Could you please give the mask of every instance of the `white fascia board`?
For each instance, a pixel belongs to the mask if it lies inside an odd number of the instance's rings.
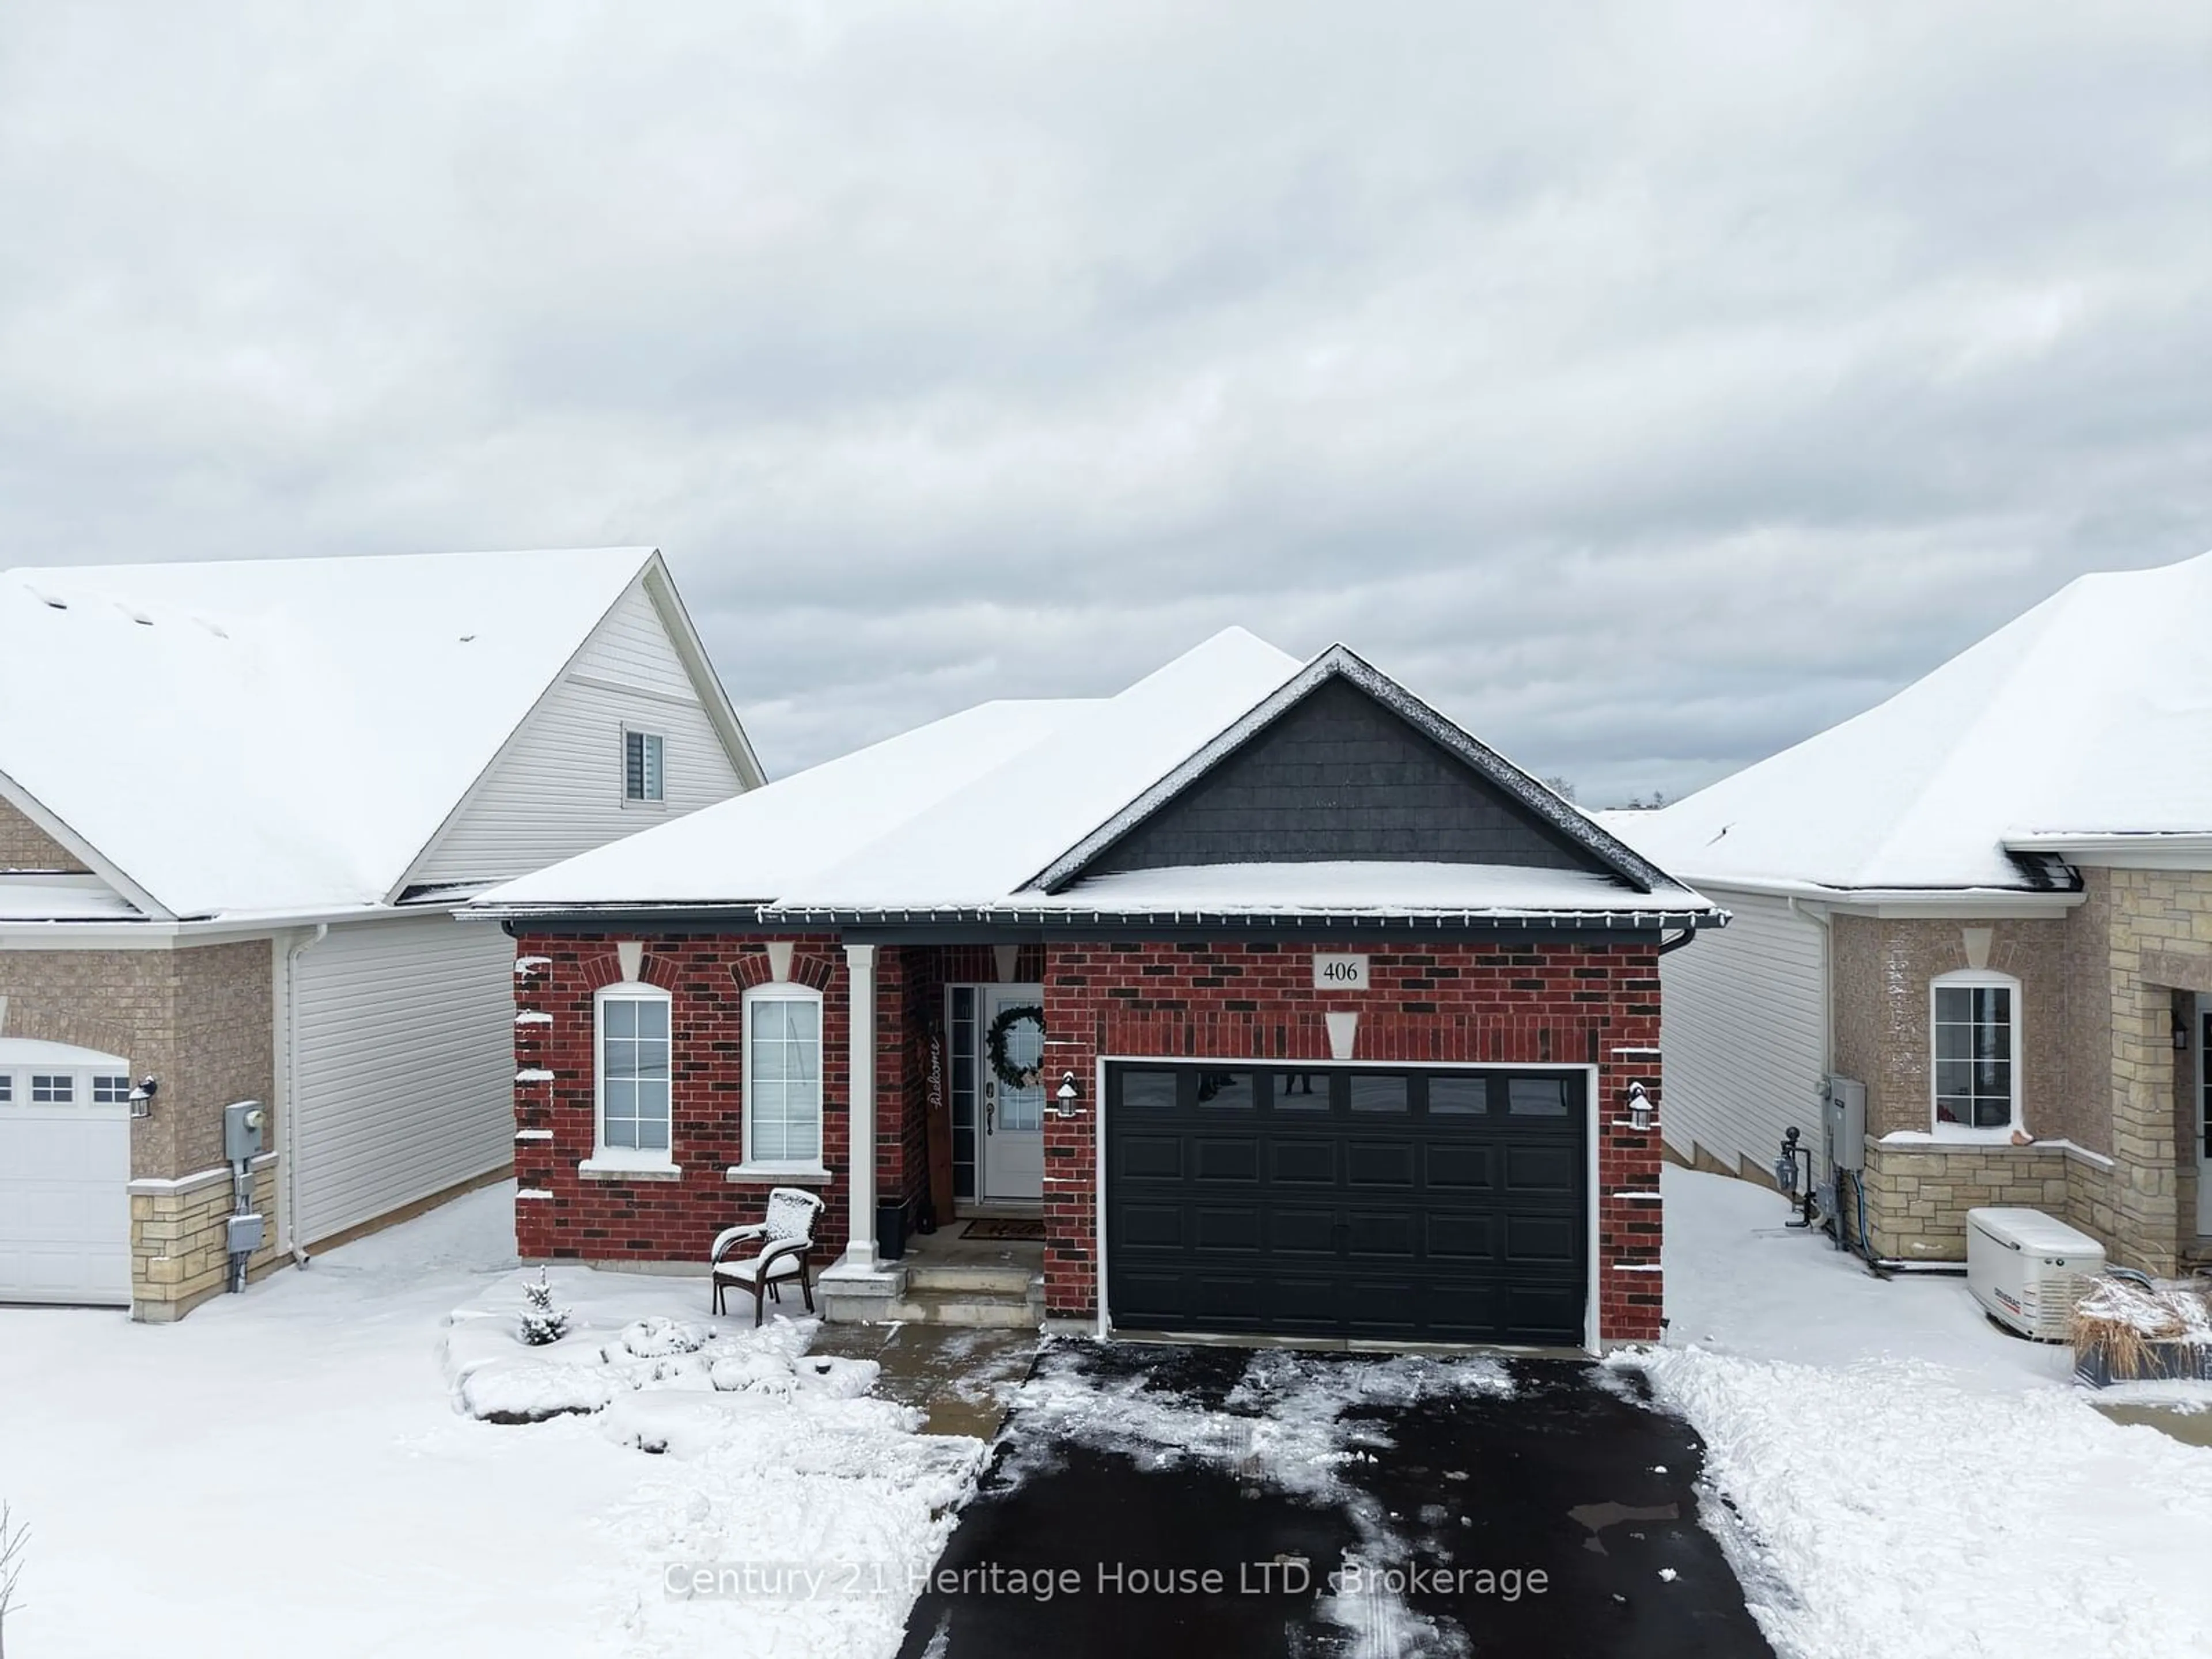
[[[2086,893],[1994,888],[1838,888],[1813,883],[1732,877],[1716,878],[1681,877],[1701,896],[1723,903],[1729,892],[1787,898],[1820,906],[1829,914],[1898,919],[1972,916],[1996,919],[2032,919],[2060,915],[2083,903]]]
[[[2061,854],[2072,863],[2106,867],[2162,870],[2212,870],[2212,832],[2032,832],[2008,835],[2002,844],[2008,850]]]
[[[45,834],[71,853],[130,902],[151,917],[173,921],[175,915],[8,775],[0,770],[0,799],[4,799]]]
[[[644,588],[694,683],[706,712],[722,737],[732,763],[749,790],[760,787],[768,781],[741,721],[721,683],[659,550],[654,550],[644,571]]]
[[[265,938],[293,929],[319,926],[371,925],[439,914],[439,906],[380,906],[309,912],[241,912],[180,920],[18,922],[0,925],[0,950],[167,949]],[[479,923],[493,918],[455,907],[444,912],[457,922]]]

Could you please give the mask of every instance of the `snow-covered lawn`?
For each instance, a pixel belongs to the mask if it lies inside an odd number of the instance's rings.
[[[915,1413],[866,1395],[866,1364],[805,1359],[806,1322],[707,1319],[701,1281],[555,1271],[551,1281],[577,1323],[556,1346],[526,1349],[512,1335],[520,1301],[509,1187],[489,1189],[162,1327],[133,1326],[117,1313],[0,1309],[0,1493],[34,1531],[9,1646],[36,1656],[236,1653],[591,1656],[730,1652],[811,1659],[890,1653],[904,1620],[904,1571],[933,1559],[982,1455],[981,1442],[918,1436]],[[673,1599],[663,1587],[672,1564],[850,1561],[894,1593],[751,1601]],[[459,1391],[498,1406],[555,1401],[563,1393],[610,1401],[605,1410],[513,1427],[475,1420],[455,1407]]]
[[[1875,1279],[1822,1239],[1788,1231],[1780,1196],[1743,1182],[1668,1168],[1665,1174],[1669,1340],[1662,1351],[1619,1359],[1649,1370],[1662,1399],[1689,1417],[1709,1443],[1708,1483],[1733,1506],[1707,1504],[1768,1636],[1785,1659],[1916,1659],[2202,1656],[2212,1651],[2212,1455],[2146,1427],[2118,1425],[2084,1403],[2063,1348],[2029,1344],[1994,1329],[1957,1278]]]

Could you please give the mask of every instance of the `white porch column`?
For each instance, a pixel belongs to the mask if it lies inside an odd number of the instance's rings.
[[[876,1020],[875,945],[846,945],[849,984],[848,1035],[848,1079],[849,1243],[838,1267],[865,1273],[876,1266],[874,1224],[876,1137],[875,1089]]]

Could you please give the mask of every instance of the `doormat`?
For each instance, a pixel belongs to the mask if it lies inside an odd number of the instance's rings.
[[[1046,1237],[1044,1224],[1041,1218],[979,1218],[968,1221],[960,1237],[965,1238],[994,1241],[1042,1242]]]

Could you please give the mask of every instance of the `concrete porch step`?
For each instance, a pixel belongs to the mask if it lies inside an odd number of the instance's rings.
[[[905,1267],[908,1292],[939,1292],[958,1294],[1025,1294],[1037,1273],[1027,1264],[986,1264],[917,1261]]]
[[[1044,1317],[1042,1283],[1032,1292],[1027,1286],[1015,1291],[969,1289],[933,1290],[909,1286],[905,1295],[892,1302],[888,1317],[909,1323],[1006,1329],[1036,1328]]]

